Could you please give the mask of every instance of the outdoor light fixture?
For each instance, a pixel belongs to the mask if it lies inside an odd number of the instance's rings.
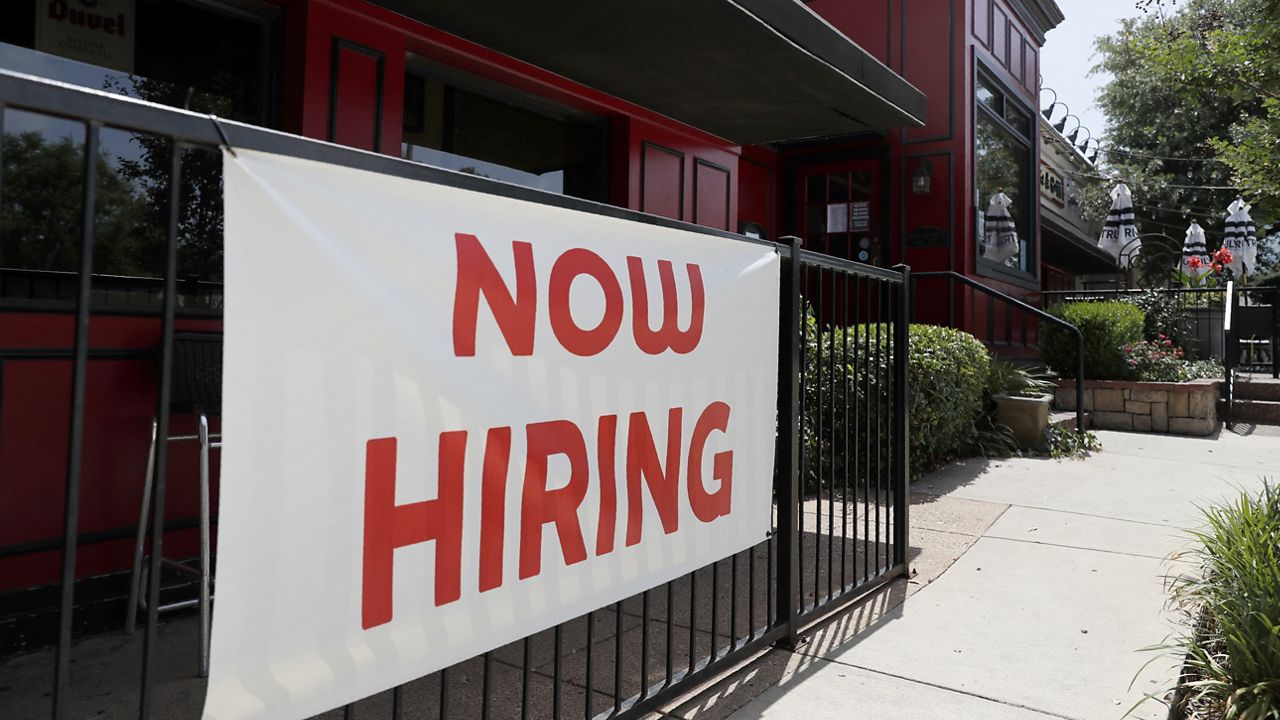
[[[1080,124],[1080,119],[1075,115],[1068,112],[1063,118],[1053,125],[1054,129],[1058,131],[1061,135],[1065,133],[1065,128],[1068,118],[1076,118],[1078,128]]]
[[[912,189],[915,194],[927,194],[931,192],[931,177],[932,173],[931,164],[928,160],[923,160],[917,166],[912,178]]]

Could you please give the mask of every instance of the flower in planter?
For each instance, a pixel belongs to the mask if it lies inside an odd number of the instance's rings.
[[[1183,350],[1175,346],[1169,337],[1161,335],[1155,340],[1125,345],[1123,349],[1128,367],[1138,380],[1161,382],[1182,382],[1187,380],[1189,376]]]

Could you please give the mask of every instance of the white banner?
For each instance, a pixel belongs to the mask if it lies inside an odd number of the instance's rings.
[[[775,437],[779,258],[769,247],[280,156],[240,150],[224,155],[226,256],[224,426],[216,600],[206,720],[304,718],[406,682],[644,590],[761,542],[771,527],[771,485]]]

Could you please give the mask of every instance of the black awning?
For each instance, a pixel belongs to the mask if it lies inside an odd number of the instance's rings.
[[[1059,221],[1048,212],[1042,212],[1042,253],[1044,261],[1059,268],[1081,274],[1113,273],[1119,271],[1115,258],[1097,246],[1096,240],[1084,235],[1068,223]]]
[[[797,0],[645,0],[633,2],[600,2],[596,0],[377,0],[379,4],[411,18],[647,108],[736,143],[752,144],[830,136],[924,124],[925,96]]]

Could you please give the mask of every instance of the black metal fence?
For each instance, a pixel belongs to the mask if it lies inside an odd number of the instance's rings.
[[[60,529],[49,537],[14,537],[19,504],[0,504],[0,577],[41,577],[41,563],[57,568],[56,581],[0,589],[0,662],[0,718],[136,717],[175,720],[198,717],[204,692],[192,614],[159,617],[161,601],[190,591],[190,584],[173,586],[160,558],[192,551],[179,537],[196,524],[191,517],[165,517],[194,474],[172,462],[179,449],[161,441],[148,459],[155,470],[149,517],[145,633],[121,636],[126,564],[113,566],[105,551],[131,539],[134,528],[83,526],[102,498],[121,498],[124,507],[141,503],[142,474],[113,473],[98,454],[86,455],[86,436],[99,445],[117,445],[130,426],[104,422],[89,382],[92,362],[134,363],[148,390],[125,399],[170,428],[175,335],[195,322],[216,324],[221,301],[219,250],[221,220],[210,215],[221,190],[207,171],[220,145],[250,148],[748,242],[741,236],[545,193],[101,93],[0,71],[0,134],[9,139],[5,123],[20,114],[27,127],[50,121],[78,129],[79,180],[59,222],[74,229],[69,248],[48,255],[74,264],[0,270],[17,291],[0,301],[0,390],[6,362],[34,358],[55,365],[67,391],[26,409],[2,406],[22,393],[0,394],[1,418],[65,411],[67,423],[47,461],[57,468],[57,482],[33,483],[13,455],[0,455],[0,489],[30,505],[60,505]],[[794,644],[805,626],[907,571],[908,554],[907,334],[909,271],[880,269],[801,250],[797,241],[774,246],[783,258],[774,533],[756,546],[658,587],[457,665],[321,716],[326,718],[475,717],[634,717],[662,706],[772,644]],[[133,225],[108,225],[120,193],[103,191],[107,164],[100,140],[109,132],[137,137],[134,161],[152,169],[134,182],[145,194]],[[27,248],[34,242],[11,183],[18,168],[0,153],[0,248]],[[101,271],[104,256],[115,261],[129,252],[155,262],[154,271],[131,278]],[[203,266],[199,281],[187,278],[183,265]],[[135,340],[140,328],[148,328],[159,344]]]

